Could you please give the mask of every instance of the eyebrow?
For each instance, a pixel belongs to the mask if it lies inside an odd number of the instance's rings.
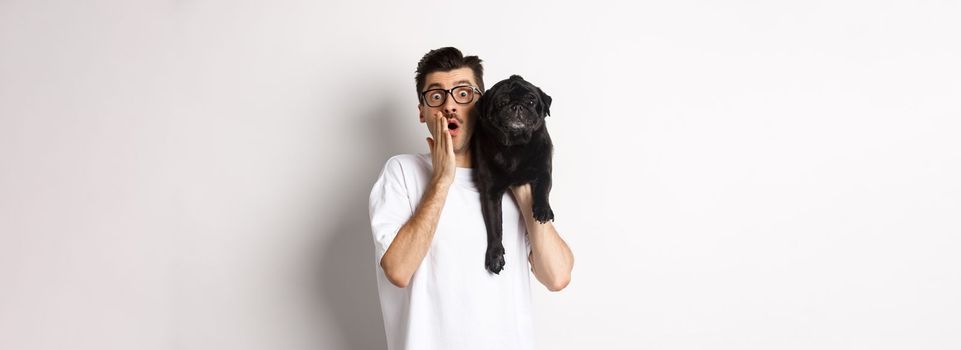
[[[454,83],[454,87],[458,86],[465,85],[464,84],[473,86],[471,82],[468,80],[464,79]],[[427,86],[425,91],[431,89],[438,88],[438,89],[442,88],[442,85],[438,83],[433,83]]]

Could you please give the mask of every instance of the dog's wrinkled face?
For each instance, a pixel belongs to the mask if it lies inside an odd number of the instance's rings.
[[[528,143],[531,139],[532,134],[544,126],[544,118],[549,115],[549,109],[551,102],[551,98],[537,87],[517,75],[513,75],[508,79],[498,82],[485,93],[477,103],[479,118],[482,118],[482,126],[503,145],[508,146]]]

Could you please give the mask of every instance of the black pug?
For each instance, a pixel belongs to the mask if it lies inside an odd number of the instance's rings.
[[[479,98],[474,108],[476,127],[471,141],[472,161],[475,167],[474,181],[479,190],[483,215],[487,231],[488,243],[485,266],[490,271],[498,275],[505,265],[502,237],[502,197],[510,186],[531,183],[534,218],[543,224],[555,218],[548,200],[551,183],[551,164],[553,145],[543,120],[548,116],[552,99],[540,89],[517,75],[513,75],[508,79],[498,82]]]

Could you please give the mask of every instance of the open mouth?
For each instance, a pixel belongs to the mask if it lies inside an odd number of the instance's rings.
[[[451,136],[458,136],[460,132],[459,128],[459,124],[455,121],[450,121],[452,122],[448,122],[448,132],[449,132]]]

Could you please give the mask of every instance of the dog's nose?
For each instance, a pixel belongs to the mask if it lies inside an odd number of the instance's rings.
[[[521,105],[516,105],[512,106],[512,108],[514,111],[519,111],[523,108],[522,107]]]

